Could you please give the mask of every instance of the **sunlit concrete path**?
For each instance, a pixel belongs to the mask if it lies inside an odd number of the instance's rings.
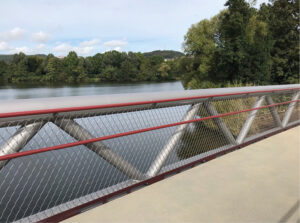
[[[300,186],[299,182],[300,176],[300,126],[284,132],[231,153],[208,162],[204,164],[188,170],[130,194],[66,220],[66,222],[300,222]]]

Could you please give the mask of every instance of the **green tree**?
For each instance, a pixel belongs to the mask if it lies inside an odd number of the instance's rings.
[[[67,77],[67,75],[64,71],[63,65],[64,67],[64,65],[61,59],[54,57],[50,57],[48,61],[48,63],[46,67],[46,74],[43,78],[42,81],[45,82],[65,82]]]
[[[235,81],[240,81],[244,83],[249,82],[254,82],[260,84],[264,84],[270,82],[270,65],[271,61],[270,54],[272,43],[268,35],[268,24],[261,20],[257,14],[257,10],[249,5],[250,4],[242,0],[228,0],[225,4],[228,8],[224,15],[220,24],[220,33],[219,44],[217,54],[218,71],[217,74],[219,79],[227,80],[232,82]]]
[[[140,72],[137,76],[137,80],[142,81],[151,81],[155,80],[156,76],[155,78],[155,74],[154,72],[151,68],[151,64],[149,60],[147,59],[145,59],[142,63],[140,67]]]
[[[26,60],[26,56],[24,53],[14,54],[12,61],[9,65],[8,72],[10,75],[11,76],[7,79],[11,82],[16,83],[23,82],[27,81],[28,75]]]
[[[171,69],[169,65],[170,64],[165,63],[167,62],[162,62],[164,63],[161,63],[158,69],[159,73],[160,71],[160,76],[161,80],[167,80],[169,76],[169,72]]]
[[[114,81],[118,80],[117,78],[118,74],[116,73],[118,73],[118,69],[116,67],[110,66],[106,66],[102,73],[102,76],[101,76],[104,80],[109,81]]]
[[[76,53],[77,52],[71,51],[63,60],[64,67],[64,71],[68,76],[68,82],[72,82],[76,81],[76,80],[79,75],[77,67],[79,62],[79,59]]]
[[[215,62],[216,52],[219,39],[219,31],[220,21],[224,15],[224,10],[210,20],[205,19],[196,24],[191,26],[184,38],[183,48],[189,58],[183,58],[181,61],[180,70],[184,75],[183,79],[183,83],[186,88],[205,88],[211,85],[211,83],[216,80],[215,76],[216,72],[215,67],[216,67]]]
[[[86,58],[87,61],[90,65],[90,67],[86,67],[89,69],[87,69],[88,73],[89,73],[96,76],[101,74],[100,73],[102,72],[103,66],[103,55],[99,53],[95,54],[94,56]]]
[[[80,56],[79,61],[75,69],[75,71],[77,74],[76,82],[80,83],[85,82],[88,80],[87,71],[86,73],[85,64],[85,60],[82,56],[81,58]]]
[[[2,61],[0,61],[0,83],[2,83],[6,82],[6,75],[8,68],[8,64],[6,62]]]
[[[116,51],[108,51],[103,54],[103,63],[105,67],[108,66],[112,66],[118,68],[120,68],[122,60],[122,54],[120,52]]]
[[[260,11],[265,20],[268,21],[272,38],[274,41],[274,45],[271,50],[272,62],[272,82],[278,84],[295,83],[299,82],[299,0],[272,0],[269,5],[263,4]]]
[[[132,81],[136,80],[136,76],[138,72],[137,68],[133,62],[132,62],[129,58],[125,60],[121,63],[120,72],[121,76],[120,77],[120,81]]]

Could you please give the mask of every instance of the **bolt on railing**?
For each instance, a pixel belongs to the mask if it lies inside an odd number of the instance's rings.
[[[109,197],[155,181],[164,175],[206,160],[283,130],[299,124],[299,103],[300,85],[284,85],[280,86],[248,87],[198,90],[162,93],[98,96],[6,101],[1,101],[0,116],[0,221],[23,221],[32,222],[64,216],[69,212],[69,216],[96,202],[105,202]]]

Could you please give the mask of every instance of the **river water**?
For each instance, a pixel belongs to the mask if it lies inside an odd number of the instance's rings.
[[[94,95],[115,94],[129,93],[148,92],[170,91],[177,90],[182,90],[184,89],[180,81],[175,81],[173,82],[150,82],[134,83],[110,83],[88,84],[75,85],[61,86],[51,86],[29,85],[1,86],[0,84],[0,99],[19,99],[38,98],[53,97],[76,96]]]

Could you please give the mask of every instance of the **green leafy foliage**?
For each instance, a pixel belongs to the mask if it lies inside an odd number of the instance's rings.
[[[171,50],[155,50],[155,51],[143,53],[144,56],[147,57],[159,56],[164,58],[165,59],[173,59],[178,58],[184,56],[184,54],[180,52]]]
[[[253,83],[262,85],[269,84],[299,83],[299,14],[298,9],[299,1],[291,0],[273,0],[268,4],[262,4],[259,9],[254,8],[255,0],[250,3],[244,0],[228,0],[224,5],[228,7],[210,20],[205,19],[194,25],[192,25],[185,36],[183,47],[189,58],[182,59],[180,62],[180,69],[184,86],[188,89],[197,88],[224,87],[227,82]]]
[[[9,63],[0,60],[0,82],[5,83],[35,82],[52,83],[77,83],[90,82],[113,81],[119,81],[123,82],[134,81],[157,81],[174,80],[179,77],[176,68],[176,63],[172,60],[165,61],[162,56],[155,55],[146,57],[141,53],[110,51],[102,54],[98,53],[96,55],[84,58],[79,56],[72,50],[65,58],[58,58],[50,54],[47,56],[28,56],[22,53],[13,55]]]
[[[273,61],[272,65],[271,78],[272,82],[277,83],[295,83],[299,82],[299,14],[299,0],[277,0],[270,3],[272,4],[263,4],[261,8],[262,8],[264,13],[263,17],[269,23],[269,27],[274,44],[271,50],[272,61]]]

